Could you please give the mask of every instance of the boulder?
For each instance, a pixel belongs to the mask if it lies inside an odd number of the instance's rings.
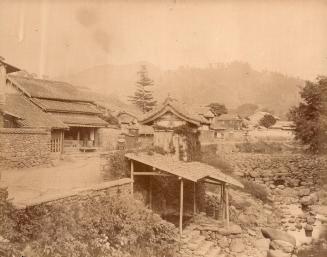
[[[223,237],[219,240],[218,241],[218,245],[222,248],[227,248],[229,246],[229,242],[228,238],[224,236],[225,237]]]
[[[254,244],[255,248],[259,250],[264,252],[269,250],[270,239],[262,238],[263,239],[259,239],[254,242]]]
[[[261,231],[264,237],[273,240],[283,240],[283,241],[291,243],[294,246],[296,246],[296,239],[291,235],[285,232],[278,230],[270,228],[262,228]]]
[[[305,196],[301,198],[300,201],[301,205],[305,207],[309,206],[314,204],[314,199],[313,199],[309,196]]]
[[[274,250],[280,250],[287,253],[292,253],[294,250],[294,246],[292,244],[282,240],[274,240],[270,242],[270,247]]]
[[[245,250],[245,246],[242,239],[238,238],[234,238],[234,240],[233,238],[229,247],[231,249],[229,250],[236,253],[240,253],[244,251]]]
[[[310,189],[306,188],[303,188],[299,190],[298,193],[298,194],[300,197],[305,196],[309,196],[310,194]]]
[[[291,257],[291,254],[283,252],[284,251],[278,250],[269,250],[267,256],[268,257]]]

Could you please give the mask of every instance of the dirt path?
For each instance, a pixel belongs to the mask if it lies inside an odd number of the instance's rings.
[[[40,198],[64,195],[75,189],[81,188],[100,183],[102,179],[100,171],[99,157],[92,157],[92,158],[72,160],[60,161],[53,167],[43,167],[13,170],[7,170],[1,171],[2,174],[0,182],[0,187],[8,187],[9,197],[12,198],[13,203],[18,206],[22,206]]]

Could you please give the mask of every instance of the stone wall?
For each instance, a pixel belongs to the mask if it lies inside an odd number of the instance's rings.
[[[116,128],[101,128],[97,130],[98,138],[98,145],[105,150],[116,150],[117,148],[117,144],[119,137],[120,136],[122,132],[120,129]]]
[[[301,154],[255,154],[234,153],[230,154],[225,154],[224,157],[233,167],[235,175],[248,179],[260,184],[264,184],[274,192],[291,188],[293,193],[297,194],[301,197],[309,195],[319,189],[323,182],[322,179],[322,175],[327,172],[327,158],[322,156],[317,156]]]
[[[40,129],[34,129],[0,128],[0,168],[16,168],[31,167],[50,163],[50,147],[49,147],[51,136],[49,131]]]
[[[64,194],[54,195],[45,195],[31,201],[27,203],[23,206],[16,206],[20,209],[24,209],[27,207],[37,206],[42,204],[55,205],[66,205],[80,203],[86,201],[92,201],[100,197],[117,197],[117,195],[129,195],[131,191],[131,179],[126,178],[105,182],[98,184],[85,188],[75,189],[70,192]]]

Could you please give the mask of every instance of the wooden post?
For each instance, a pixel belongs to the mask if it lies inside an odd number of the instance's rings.
[[[194,182],[194,186],[192,187],[194,187],[193,194],[194,194],[193,203],[194,203],[193,207],[194,217],[196,214],[196,182]]]
[[[222,219],[224,220],[225,211],[224,198],[224,184],[222,184],[221,187],[221,207]]]
[[[134,185],[134,164],[132,159],[131,161],[131,194],[133,197]]]
[[[181,177],[180,181],[181,179],[180,188],[180,217],[179,224],[180,240],[181,240],[182,235],[183,215],[183,180]]]
[[[225,186],[225,197],[226,213],[226,220],[227,228],[229,228],[229,199],[228,186]]]
[[[152,180],[150,175],[149,177],[149,206],[151,210],[152,208]]]

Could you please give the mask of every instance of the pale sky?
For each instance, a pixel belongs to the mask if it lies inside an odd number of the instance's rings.
[[[146,60],[165,69],[175,68],[179,66],[191,66],[206,67],[209,63],[239,61],[249,62],[255,69],[276,71],[306,79],[313,79],[319,74],[327,74],[327,1],[298,0],[294,1],[245,1],[92,1],[43,1],[31,0],[27,1],[0,1],[0,54],[9,62],[30,72],[56,77],[78,72],[97,65],[110,64],[127,64]]]

